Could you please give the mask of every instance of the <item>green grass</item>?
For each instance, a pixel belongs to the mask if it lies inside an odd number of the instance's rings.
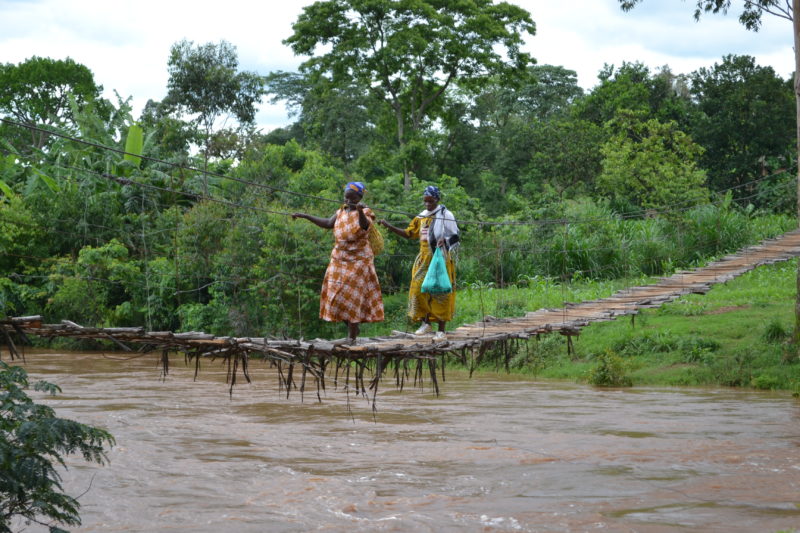
[[[790,343],[793,328],[797,270],[796,261],[761,267],[725,284],[715,285],[707,295],[690,295],[657,309],[645,310],[633,319],[624,316],[612,322],[596,323],[583,329],[580,336],[573,339],[575,353],[568,357],[565,337],[556,334],[512,344],[508,362],[500,350],[488,354],[477,371],[506,369],[548,379],[602,382],[612,360],[616,377],[610,382],[657,386],[727,386],[800,392],[800,364],[795,347]],[[548,280],[533,278],[521,285],[501,290],[491,286],[467,287],[457,293],[457,318],[447,329],[479,320],[486,315],[501,317],[519,316],[528,311],[608,296],[624,287],[654,282],[644,279],[597,282],[587,281],[564,285]],[[393,329],[409,331],[413,326],[405,322],[405,294],[385,297],[387,322],[382,325],[386,333]]]
[[[629,360],[628,374],[634,385],[715,385],[798,391],[800,384],[800,369],[795,348],[790,343],[793,326],[796,288],[796,261],[771,266],[764,266],[725,284],[716,286],[706,295],[691,295],[657,309],[645,310],[634,322],[623,320],[593,325],[585,329],[575,346],[578,360],[588,361],[609,350]],[[576,371],[572,377],[580,378]]]

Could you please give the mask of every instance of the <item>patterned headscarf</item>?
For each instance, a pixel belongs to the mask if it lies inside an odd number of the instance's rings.
[[[435,186],[427,186],[424,191],[423,196],[429,196],[434,198],[438,201],[440,199],[441,195],[439,188]]]
[[[345,191],[352,190],[356,191],[359,195],[363,196],[365,192],[365,186],[363,182],[358,181],[348,182],[345,187]]]

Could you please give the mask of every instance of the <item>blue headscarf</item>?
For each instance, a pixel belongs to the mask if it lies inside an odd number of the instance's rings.
[[[363,182],[358,181],[348,182],[345,187],[345,191],[352,190],[356,191],[359,195],[363,196],[365,191],[365,186]]]
[[[427,186],[424,191],[423,196],[429,196],[434,198],[438,201],[441,197],[441,194],[439,188],[435,186]]]

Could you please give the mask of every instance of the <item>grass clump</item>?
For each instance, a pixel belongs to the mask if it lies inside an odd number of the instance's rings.
[[[784,325],[782,321],[777,318],[773,318],[764,328],[761,338],[765,343],[782,343],[787,341],[790,339],[791,333]]]
[[[545,335],[533,341],[529,341],[524,344],[524,350],[521,345],[511,360],[510,367],[515,370],[533,374],[535,376],[539,375],[544,369],[551,367],[566,357],[566,349],[564,345],[564,340],[558,335]]]

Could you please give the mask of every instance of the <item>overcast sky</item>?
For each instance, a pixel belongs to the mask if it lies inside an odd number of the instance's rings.
[[[282,41],[292,34],[291,26],[309,0],[262,1],[242,0],[209,1],[159,0],[116,1],[102,0],[0,0],[0,63],[18,63],[34,55],[62,59],[68,57],[89,67],[105,90],[105,96],[115,101],[114,89],[124,98],[131,97],[136,117],[148,99],[161,100],[166,93],[168,52],[172,44],[184,38],[199,43],[228,41],[237,47],[241,68],[265,74],[275,70],[296,71],[300,61]],[[707,15],[697,24],[692,17],[695,0],[646,0],[631,12],[622,13],[618,0],[509,0],[530,12],[538,30],[527,41],[526,48],[540,64],[559,65],[577,72],[579,85],[590,90],[597,82],[597,74],[606,62],[618,66],[624,61],[639,61],[654,69],[668,64],[674,73],[688,73],[720,62],[725,54],[753,55],[760,65],[771,66],[785,79],[793,73],[792,29],[791,22],[767,14],[760,32],[748,32],[738,22],[741,0],[733,0],[734,6],[727,15]],[[257,122],[265,132],[290,122],[282,105],[261,104]]]

